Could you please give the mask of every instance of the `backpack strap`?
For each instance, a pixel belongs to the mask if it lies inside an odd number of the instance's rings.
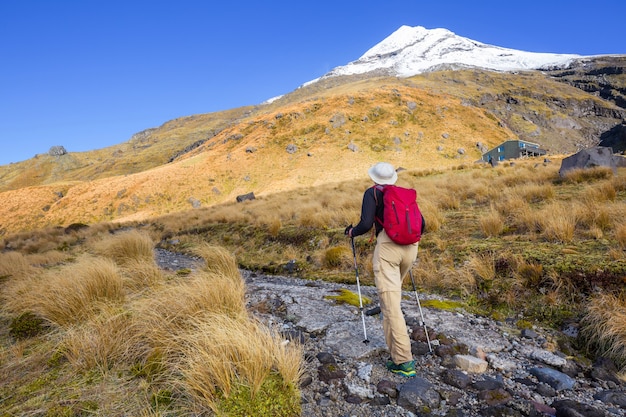
[[[375,184],[376,185],[372,186],[376,206],[375,210],[375,214],[376,212],[377,207],[378,209],[379,201],[377,197],[377,190],[381,192],[382,194],[384,191],[384,187],[383,185]],[[374,225],[373,229],[372,227],[371,237],[369,242],[371,243],[374,239],[376,236],[376,226]],[[383,221],[376,216],[376,213],[375,215],[375,222],[378,222],[382,227],[383,225]]]
[[[377,196],[376,190],[381,191],[379,192],[384,193],[385,186],[377,184],[371,187],[375,190],[373,192],[376,205],[376,208],[378,208],[379,202]],[[375,215],[375,221],[376,221],[382,226],[384,225],[383,220],[379,218]]]

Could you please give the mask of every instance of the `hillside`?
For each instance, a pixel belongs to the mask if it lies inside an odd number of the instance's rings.
[[[599,143],[602,136],[626,119],[623,103],[625,57],[599,59],[578,68],[575,79],[555,70],[508,73],[481,70],[437,71],[407,78],[379,77],[369,74],[326,78],[303,87],[269,104],[177,119],[137,134],[128,142],[104,149],[58,156],[39,155],[30,160],[0,167],[0,189],[5,203],[0,208],[0,233],[4,234],[49,226],[64,226],[78,222],[139,220],[158,215],[234,200],[237,195],[251,192],[261,195],[362,177],[367,167],[380,159],[408,169],[427,169],[472,164],[481,158],[481,152],[511,138],[518,138],[538,143],[552,154],[566,154]],[[581,88],[580,78],[603,80],[603,91],[612,86],[613,95],[602,94],[590,87]]]

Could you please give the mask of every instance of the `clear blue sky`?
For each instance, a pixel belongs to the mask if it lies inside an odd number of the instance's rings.
[[[448,29],[459,35],[489,44],[534,52],[571,53],[584,55],[607,54],[626,54],[626,40],[621,22],[626,14],[625,0],[559,1],[376,0],[259,1],[197,0],[148,1],[120,0],[0,0],[0,165],[23,160],[48,151],[51,146],[62,145],[71,153],[101,148],[127,141],[135,133],[178,117],[256,104],[288,92],[336,67],[354,60],[403,25]]]

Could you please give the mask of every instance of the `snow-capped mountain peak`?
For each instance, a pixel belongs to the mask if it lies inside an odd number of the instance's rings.
[[[466,67],[476,67],[489,70],[502,71],[527,70],[550,66],[565,66],[581,55],[569,54],[537,53],[504,48],[490,45],[459,36],[446,29],[428,29],[421,27],[401,26],[398,30],[370,49],[357,60],[335,68],[321,78],[343,75],[361,74],[374,71],[387,73],[394,76],[407,77],[445,67],[457,68]]]

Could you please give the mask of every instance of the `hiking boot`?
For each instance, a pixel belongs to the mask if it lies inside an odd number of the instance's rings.
[[[415,361],[410,361],[400,364],[396,364],[391,361],[387,361],[387,369],[393,373],[406,377],[416,377],[415,365]]]

